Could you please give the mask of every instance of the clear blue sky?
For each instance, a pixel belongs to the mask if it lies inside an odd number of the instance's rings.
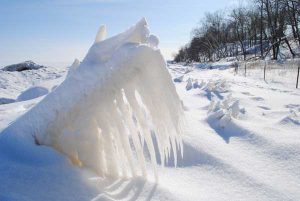
[[[205,12],[215,11],[223,8],[227,8],[235,1],[217,0],[127,0],[24,0],[0,0],[0,66],[27,60],[32,60],[44,64],[62,64],[71,63],[75,58],[82,59],[93,42],[96,32],[101,24],[106,24],[109,37],[126,29],[141,18],[146,17],[151,31],[161,39],[160,47],[166,58],[170,58],[172,53],[189,40],[192,28],[196,26]]]

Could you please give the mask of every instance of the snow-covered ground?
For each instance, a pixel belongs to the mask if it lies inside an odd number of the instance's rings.
[[[204,70],[197,69],[186,74],[184,80],[195,79],[201,84],[201,88],[193,89],[186,91],[186,81],[176,85],[186,109],[186,116],[189,127],[185,137],[184,167],[171,170],[179,176],[167,177],[168,183],[179,184],[178,188],[174,193],[182,194],[182,199],[197,200],[300,200],[300,135],[300,91],[289,87],[285,87],[280,84],[268,84],[261,80],[240,76],[234,76],[233,69],[221,70]],[[180,76],[184,70],[179,66],[170,66],[175,77]],[[191,191],[188,189],[194,189],[193,193],[183,193]],[[175,183],[174,178],[178,179]]]
[[[64,80],[67,69],[65,68],[50,67],[47,67],[36,70],[29,70],[20,72],[14,71],[15,72],[4,71],[0,70],[0,120],[0,127],[1,131],[8,123],[22,114],[34,105],[41,100],[41,98],[29,100],[33,97],[39,97],[47,94],[47,92],[50,92]],[[7,103],[6,99],[12,104],[3,105],[1,104]]]
[[[40,161],[34,157],[25,159],[9,153],[0,153],[0,200],[8,201],[17,200],[181,200],[300,200],[300,91],[277,83],[266,83],[261,80],[234,74],[233,69],[226,69],[223,64],[221,69],[210,69],[189,68],[178,65],[170,65],[169,70],[173,78],[177,78],[183,75],[183,79],[174,83],[185,110],[186,126],[183,139],[184,143],[184,157],[178,161],[178,168],[173,168],[171,159],[166,168],[158,167],[159,183],[155,183],[151,173],[147,181],[143,178],[123,179],[102,179],[89,170],[75,166],[63,155],[46,146],[44,151],[46,160]],[[43,68],[38,70],[23,72],[8,72],[0,71],[0,97],[11,98],[17,100],[21,93],[31,87],[42,86],[50,91],[63,80],[66,74],[66,69],[60,68]],[[0,126],[1,130],[44,98],[42,97],[0,105]],[[147,164],[148,171],[152,173],[152,166]]]

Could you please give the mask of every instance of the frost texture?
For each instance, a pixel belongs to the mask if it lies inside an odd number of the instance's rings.
[[[173,152],[176,165],[177,150],[181,150],[182,155],[181,125],[182,111],[181,104],[163,58],[160,51],[147,44],[149,33],[145,19],[142,20],[125,32],[103,41],[103,30],[98,32],[95,42],[82,62],[75,61],[71,71],[65,81],[28,112],[4,130],[0,135],[0,144],[5,144],[4,150],[16,153],[21,157],[33,157],[39,154],[28,148],[34,143],[50,146],[69,157],[74,164],[92,169],[101,176],[108,177],[129,177],[139,175],[146,176],[146,159],[144,150],[148,150],[151,161],[155,171],[157,161],[161,160],[162,166]],[[153,138],[156,138],[157,146],[153,143]],[[155,154],[156,146],[159,154]]]

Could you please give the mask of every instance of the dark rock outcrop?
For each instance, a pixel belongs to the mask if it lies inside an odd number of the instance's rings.
[[[24,62],[10,65],[3,68],[1,69],[5,71],[10,71],[10,72],[14,71],[18,71],[33,70],[39,69],[44,67],[46,66],[39,65],[35,63],[32,61],[26,61]]]

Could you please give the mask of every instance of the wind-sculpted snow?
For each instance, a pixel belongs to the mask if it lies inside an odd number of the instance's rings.
[[[39,153],[38,146],[32,148],[34,144],[50,146],[69,157],[74,164],[92,169],[101,176],[122,177],[129,177],[139,175],[146,176],[146,159],[145,155],[149,155],[155,171],[157,160],[161,160],[163,165],[172,152],[176,166],[177,150],[181,150],[181,144],[180,127],[182,115],[181,104],[163,58],[159,50],[154,47],[158,42],[156,37],[151,36],[151,45],[148,44],[149,32],[146,21],[142,20],[125,32],[111,38],[104,40],[106,29],[102,27],[98,32],[95,42],[82,62],[75,61],[65,81],[28,112],[13,123],[1,133],[0,144],[0,149],[13,153],[20,158],[43,157],[42,151]],[[155,148],[152,138],[156,138],[157,145],[160,159],[156,159]],[[149,154],[145,154],[143,150],[148,150]]]
[[[212,100],[208,108],[209,118],[209,119],[218,120],[219,120],[219,124],[222,128],[226,127],[229,122],[233,119],[237,119],[240,115],[241,114],[245,113],[245,109],[244,108],[240,109],[239,102],[239,100],[233,100],[230,94],[225,99],[221,101],[219,100]]]

